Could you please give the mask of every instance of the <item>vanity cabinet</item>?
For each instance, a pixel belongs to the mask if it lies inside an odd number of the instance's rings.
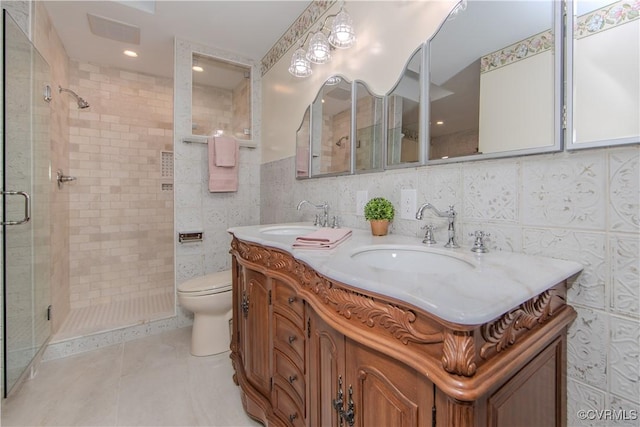
[[[561,282],[491,321],[481,325],[454,324],[394,298],[363,291],[324,276],[285,251],[233,238],[231,248],[234,276],[234,328],[231,357],[246,412],[268,426],[357,427],[459,427],[566,426],[566,328],[575,317],[575,311],[566,304],[566,281]]]

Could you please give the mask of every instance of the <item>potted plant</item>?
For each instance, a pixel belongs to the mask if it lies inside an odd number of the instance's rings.
[[[383,197],[377,197],[372,199],[365,205],[364,210],[365,219],[370,221],[372,234],[376,236],[383,236],[387,234],[389,222],[393,220],[395,214],[395,210],[393,204]]]

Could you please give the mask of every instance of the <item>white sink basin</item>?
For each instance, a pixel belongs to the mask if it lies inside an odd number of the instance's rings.
[[[294,225],[284,225],[282,226],[272,226],[261,228],[259,231],[262,233],[270,235],[293,236],[299,236],[307,234],[317,230],[318,228],[314,226]]]
[[[353,260],[370,266],[379,269],[413,273],[445,273],[449,271],[454,271],[471,270],[476,267],[473,263],[454,253],[446,253],[448,251],[416,246],[388,245],[373,245],[359,248],[353,251],[350,256]]]

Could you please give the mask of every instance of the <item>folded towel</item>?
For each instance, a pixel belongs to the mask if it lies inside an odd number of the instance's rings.
[[[208,137],[208,156],[209,178],[209,192],[235,192],[238,188],[238,175],[239,167],[237,163],[232,167],[222,167],[216,165],[216,152],[214,144],[214,137]],[[239,157],[239,145],[235,140],[231,140],[235,147],[234,150],[234,155],[236,159]]]
[[[295,249],[332,249],[346,240],[351,236],[352,231],[347,229],[337,229],[323,228],[303,236],[297,237],[292,246]]]
[[[219,167],[232,167],[236,166],[236,160],[237,162],[236,153],[236,147],[237,143],[235,139],[231,137],[220,136],[218,137],[214,137],[215,165]]]

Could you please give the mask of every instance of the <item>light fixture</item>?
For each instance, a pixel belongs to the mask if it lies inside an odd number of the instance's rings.
[[[295,51],[291,61],[291,64],[288,70],[293,76],[298,77],[309,77],[312,73],[311,65],[310,61],[306,58],[306,54],[305,50],[300,47]]]
[[[310,41],[308,49],[306,54],[306,58],[311,62],[317,64],[322,64],[326,63],[331,59],[330,48],[329,42],[327,38],[320,29],[318,32],[314,34]]]
[[[326,17],[323,23],[315,33],[309,32],[297,50],[293,54],[289,71],[294,77],[307,77],[312,74],[311,63],[318,64],[324,64],[331,60],[331,48],[346,49],[354,45],[356,39],[351,17],[350,17],[342,5],[339,13],[335,15],[330,15]],[[330,30],[328,37],[324,32],[328,18],[334,18]],[[311,36],[308,48],[305,52],[304,45]]]
[[[200,66],[198,61],[194,57],[193,61],[192,70],[198,72],[203,72],[204,70],[202,66]]]
[[[138,57],[138,54],[134,51],[130,50],[126,50],[122,53],[125,55],[131,57]]]
[[[333,22],[329,38],[329,42],[335,47],[341,49],[350,48],[356,42],[355,32],[353,26],[352,19],[342,7],[340,11],[336,16]]]

